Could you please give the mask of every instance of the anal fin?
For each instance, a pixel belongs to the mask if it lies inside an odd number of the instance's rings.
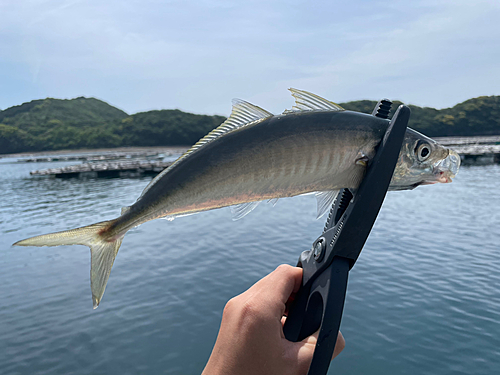
[[[321,217],[329,210],[338,194],[339,190],[334,190],[330,191],[324,191],[316,192],[315,194],[317,201],[317,220]]]
[[[280,198],[271,198],[273,199],[269,199],[268,202],[268,203],[272,204],[273,208],[276,205],[279,199]]]
[[[247,215],[256,208],[260,201],[257,201],[253,202],[249,202],[231,206],[232,217],[233,221],[235,221],[240,219]]]

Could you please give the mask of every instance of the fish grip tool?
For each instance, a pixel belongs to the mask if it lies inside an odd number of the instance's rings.
[[[298,266],[303,268],[303,278],[301,287],[289,308],[283,329],[285,337],[292,342],[300,341],[319,330],[318,339],[308,374],[314,375],[326,374],[333,354],[341,321],[345,298],[349,271],[357,260],[375,221],[384,199],[396,165],[405,134],[410,115],[410,108],[401,104],[392,119],[362,182],[357,190],[341,189],[330,211],[322,236],[314,241],[312,249],[304,251],[300,256]],[[391,103],[382,99],[371,115],[387,118]]]

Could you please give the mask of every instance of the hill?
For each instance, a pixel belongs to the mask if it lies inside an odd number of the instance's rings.
[[[434,108],[424,107],[409,105],[411,112],[409,127],[410,127],[431,137],[442,136],[463,136],[486,135],[500,135],[500,96],[481,96],[483,97],[474,98],[458,104],[451,108],[447,108],[439,110]],[[362,100],[339,104],[346,109],[367,113],[371,113],[377,103],[376,101]],[[391,116],[402,102],[395,101],[392,107]]]
[[[0,153],[5,153],[93,147],[110,147],[119,145],[120,141],[108,128],[109,124],[128,117],[128,114],[98,99],[80,97],[75,99],[65,100],[49,98],[41,100],[36,100],[6,109],[0,112]]]
[[[177,110],[152,111],[130,115],[98,99],[80,97],[75,99],[67,100],[49,98],[41,100],[36,100],[0,111],[0,154],[20,152],[67,149],[100,148],[131,146],[186,145],[194,143],[226,119],[222,116],[210,116],[190,114]]]
[[[224,116],[197,115],[176,110],[160,110],[144,112],[130,115],[98,99],[80,97],[75,99],[67,100],[49,98],[34,101],[0,111],[0,154],[47,150],[139,146],[191,145],[225,120]],[[426,107],[410,106],[412,113],[409,126],[429,136],[500,135],[500,96],[485,96],[468,100],[453,107],[440,110]],[[362,100],[344,103],[340,103],[345,109],[371,113],[377,102],[368,100]],[[393,112],[401,102],[395,102],[393,106]]]
[[[115,133],[122,138],[122,146],[153,146],[176,145],[189,145],[193,144],[213,129],[221,124],[226,118],[222,116],[197,115],[183,112],[179,110],[154,110],[135,114],[124,119],[115,125]]]

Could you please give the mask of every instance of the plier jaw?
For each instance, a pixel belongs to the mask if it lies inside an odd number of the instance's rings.
[[[322,235],[315,240],[311,249],[303,252],[300,256],[298,266],[303,268],[302,286],[288,312],[287,318],[283,329],[286,338],[291,341],[300,341],[320,329],[313,358],[309,370],[309,374],[326,374],[335,346],[343,311],[349,271],[357,260],[375,221],[388,189],[404,138],[411,111],[407,106],[401,105],[388,123],[388,127],[374,158],[368,167],[366,174],[358,189],[354,191],[347,189],[340,190],[330,212]],[[387,118],[390,108],[390,101],[381,100],[371,115]]]

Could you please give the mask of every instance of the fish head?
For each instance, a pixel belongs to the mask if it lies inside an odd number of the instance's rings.
[[[390,190],[409,190],[421,185],[428,185],[438,183],[450,183],[457,173],[460,166],[460,155],[453,150],[443,146],[430,138],[413,130],[408,127],[404,140],[390,185]]]

